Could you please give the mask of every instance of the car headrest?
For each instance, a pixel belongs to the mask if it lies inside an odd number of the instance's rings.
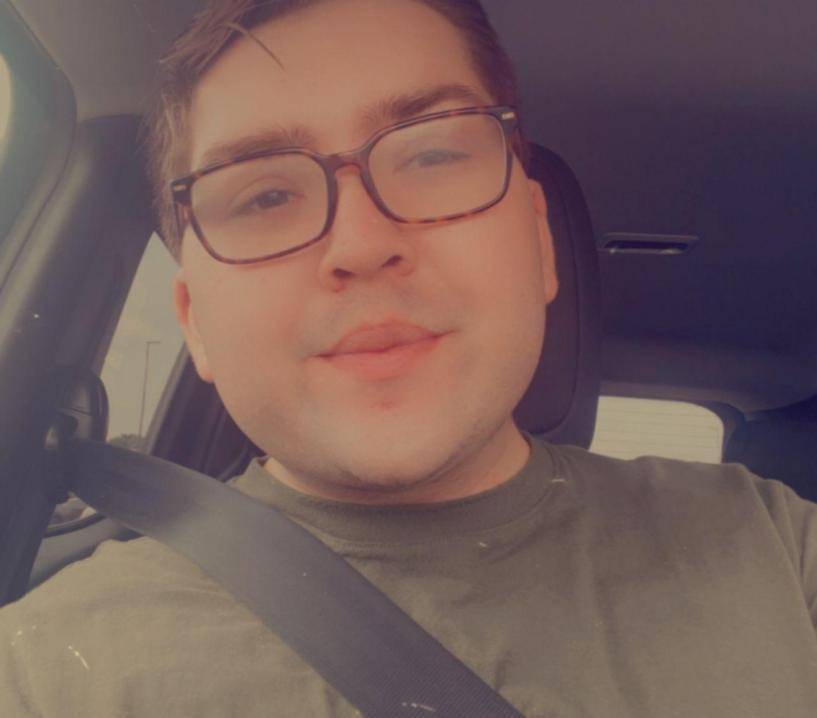
[[[532,159],[529,176],[542,184],[548,207],[548,218],[554,242],[559,288],[558,297],[548,306],[545,338],[538,368],[526,393],[513,413],[519,427],[550,442],[589,447],[593,436],[600,385],[601,339],[601,297],[597,251],[590,217],[582,191],[572,171],[558,155],[551,151],[531,144]]]

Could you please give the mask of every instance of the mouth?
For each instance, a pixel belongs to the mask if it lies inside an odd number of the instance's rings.
[[[324,355],[319,357],[321,361],[336,370],[367,380],[383,380],[397,378],[407,374],[424,363],[427,358],[436,350],[445,335],[427,337],[380,350]]]

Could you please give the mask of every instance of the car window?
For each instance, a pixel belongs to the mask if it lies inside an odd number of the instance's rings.
[[[173,313],[170,295],[171,279],[178,266],[159,238],[153,234],[148,243],[130,289],[104,362],[101,377],[107,391],[109,403],[108,442],[138,451],[147,451],[146,437],[160,399],[167,388],[169,376],[183,345],[183,338]],[[48,525],[50,529],[89,516],[95,512],[72,495],[69,500],[57,506]]]
[[[596,428],[590,450],[597,453],[618,458],[627,459],[648,455],[684,460],[720,463],[722,458],[724,427],[722,420],[710,410],[692,403],[623,397],[602,396],[599,400]]]
[[[107,390],[109,402],[108,442],[139,450],[145,449],[144,440],[174,363],[182,347],[183,339],[172,309],[170,293],[171,280],[177,269],[176,262],[155,233],[150,239],[137,271],[121,315],[102,369],[101,378]]]
[[[0,55],[0,151],[2,148],[8,126],[11,108],[11,93],[10,80],[8,68],[2,55]]]

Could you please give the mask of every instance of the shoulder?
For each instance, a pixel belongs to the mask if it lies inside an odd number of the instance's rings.
[[[120,595],[124,597],[131,596],[134,591],[141,594],[161,590],[171,583],[181,581],[187,584],[205,584],[210,581],[197,566],[182,556],[153,539],[143,537],[126,542],[111,540],[102,542],[90,557],[68,565],[47,581],[30,592],[19,601],[20,606],[32,610],[50,610],[59,607],[61,611],[69,611],[86,605],[87,601],[102,594],[110,601]]]
[[[105,637],[107,641],[119,635],[123,641],[136,640],[145,623],[165,622],[170,626],[184,613],[212,610],[231,602],[230,597],[197,566],[179,554],[149,538],[140,538],[128,542],[104,541],[89,558],[71,564],[18,600],[0,610],[0,635],[14,643],[18,651],[32,650],[40,656],[52,645],[65,646]]]
[[[187,559],[151,539],[141,538],[130,542],[104,542],[91,557],[67,567],[20,600],[0,610],[0,716],[127,715],[260,715],[264,707],[280,701],[280,715],[314,715],[314,706],[326,701],[324,683],[315,680],[314,672],[252,612]],[[311,699],[291,706],[279,697],[300,692]]]
[[[622,527],[711,550],[714,545],[750,547],[757,551],[776,551],[785,556],[815,598],[814,610],[817,617],[817,505],[800,497],[782,482],[759,477],[740,464],[711,464],[652,457],[624,460],[601,456],[574,446],[550,446],[554,464],[571,486],[576,504],[592,521],[609,526]]]
[[[556,471],[564,475],[577,503],[599,521],[661,524],[664,530],[683,534],[696,531],[719,536],[753,533],[768,540],[783,541],[790,554],[801,553],[806,543],[810,546],[817,540],[817,505],[803,499],[781,482],[758,477],[741,464],[711,464],[646,456],[631,460],[624,460],[598,455],[574,446],[550,446]]]
[[[770,509],[782,503],[799,502],[814,506],[800,498],[789,488],[779,481],[764,479],[752,473],[743,465],[734,463],[720,464],[686,461],[650,456],[626,460],[599,455],[575,446],[551,446],[555,467],[576,483],[580,491],[596,494],[638,497],[644,500],[679,502],[683,505],[705,502],[746,502]]]
[[[65,715],[61,706],[81,706],[97,700],[117,700],[129,690],[139,691],[162,675],[172,681],[186,666],[201,676],[225,669],[219,646],[224,634],[237,636],[251,645],[254,636],[264,636],[259,620],[191,562],[152,539],[142,538],[127,542],[105,541],[90,558],[71,564],[18,601],[0,609],[0,693],[6,693],[6,699],[39,707],[32,715]],[[28,715],[15,702],[12,714]],[[0,714],[6,707],[0,695]],[[99,712],[112,716],[115,710]]]

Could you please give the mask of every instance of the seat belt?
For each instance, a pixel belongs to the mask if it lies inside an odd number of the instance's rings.
[[[208,476],[164,460],[97,441],[74,439],[65,446],[63,460],[68,488],[91,507],[131,529],[160,542],[189,558],[246,606],[367,718],[402,718],[429,714],[447,718],[522,718],[521,714],[341,557],[280,510],[257,501]]]

